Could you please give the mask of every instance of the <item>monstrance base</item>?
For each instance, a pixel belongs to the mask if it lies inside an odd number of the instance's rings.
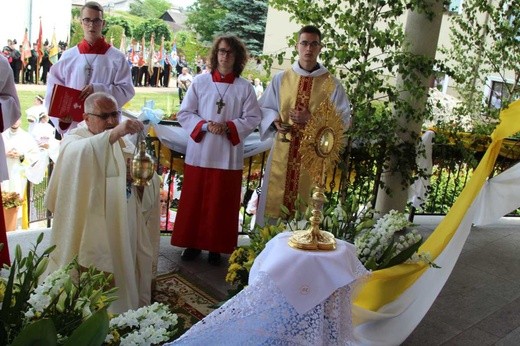
[[[320,230],[319,230],[317,235],[315,235],[312,230],[302,230],[294,231],[293,234],[289,240],[288,243],[291,247],[304,250],[321,250],[330,251],[336,249],[336,243],[334,235],[332,233]]]

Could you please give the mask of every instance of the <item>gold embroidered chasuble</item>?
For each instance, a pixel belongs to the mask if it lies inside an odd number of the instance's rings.
[[[312,180],[306,172],[300,170],[301,157],[299,151],[302,134],[304,126],[295,124],[290,130],[290,142],[283,142],[279,140],[281,135],[277,135],[272,149],[273,153],[266,200],[265,215],[270,218],[277,218],[281,216],[280,208],[283,204],[293,213],[295,209],[295,202],[299,194],[306,203],[309,199]],[[313,117],[315,111],[323,100],[331,97],[335,84],[333,79],[329,72],[316,77],[301,76],[291,69],[284,71],[280,87],[280,122],[289,123],[289,111],[298,108],[307,108]],[[307,205],[299,206],[303,211]]]

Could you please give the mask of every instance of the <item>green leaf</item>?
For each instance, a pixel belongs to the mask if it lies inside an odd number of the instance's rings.
[[[387,263],[393,258],[390,257],[394,251],[395,245],[394,247],[395,241],[393,238],[390,242],[384,251],[381,257],[379,262],[378,269],[380,269],[386,267]]]
[[[57,345],[57,333],[54,324],[51,319],[42,319],[34,322],[30,324],[23,328],[11,344],[11,346],[28,346],[32,345],[37,346],[46,346]]]
[[[422,243],[422,240],[421,240],[401,252],[390,260],[384,267],[380,268],[381,269],[393,266],[399,264],[403,263],[411,257],[418,249]]]
[[[71,335],[64,344],[64,346],[97,346],[102,345],[109,331],[109,319],[108,314],[105,308],[97,311],[80,325]]]

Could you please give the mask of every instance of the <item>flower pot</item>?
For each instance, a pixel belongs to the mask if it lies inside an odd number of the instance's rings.
[[[20,207],[14,207],[16,208],[3,209],[5,222],[6,230],[7,231],[12,231],[16,230],[17,226],[17,222],[18,208]]]

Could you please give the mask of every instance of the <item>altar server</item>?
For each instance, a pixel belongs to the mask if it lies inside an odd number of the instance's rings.
[[[84,33],[84,39],[76,46],[66,50],[56,64],[51,67],[47,82],[47,89],[45,103],[48,110],[51,101],[54,85],[58,84],[81,90],[80,99],[84,100],[93,93],[102,91],[111,94],[116,99],[119,110],[135,95],[130,68],[124,53],[108,44],[102,35],[102,31],[105,25],[103,8],[98,2],[90,1],[85,3],[80,12],[81,16],[81,23]],[[78,125],[70,118],[56,118],[49,114],[59,133],[65,133]]]
[[[248,58],[245,46],[241,40],[234,36],[222,36],[215,40],[212,48],[211,59],[212,73],[197,75],[187,92],[177,116],[181,125],[190,135],[186,153],[182,191],[172,237],[172,245],[188,248],[182,254],[183,260],[194,260],[204,249],[209,251],[208,262],[217,265],[221,260],[220,253],[231,253],[237,245],[238,227],[242,177],[244,140],[259,124],[261,115],[253,86],[246,80],[240,77]]]

